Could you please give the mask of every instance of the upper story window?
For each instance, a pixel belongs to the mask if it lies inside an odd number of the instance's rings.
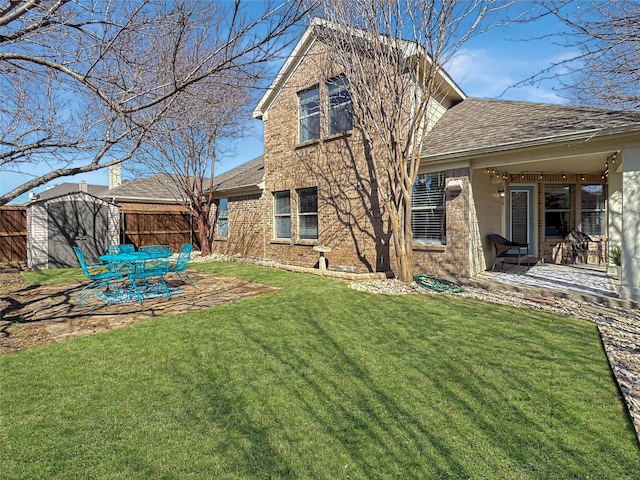
[[[605,185],[581,185],[581,231],[586,234],[599,236],[605,234],[606,213],[605,200]]]
[[[420,243],[446,243],[446,207],[445,203],[446,187],[445,183],[446,177],[444,172],[418,175],[413,188],[412,199],[412,215],[411,219],[413,234],[413,241]]]
[[[299,93],[299,139],[300,143],[320,138],[320,92],[319,85],[308,90]]]
[[[219,201],[217,213],[217,233],[218,237],[228,237],[228,198],[221,198]]]
[[[291,239],[291,216],[290,191],[280,191],[278,192],[274,192],[274,233],[276,239]]]
[[[571,230],[571,188],[567,185],[547,185],[545,188],[545,237],[565,237]]]
[[[327,83],[328,91],[328,103],[329,107],[328,114],[328,123],[329,135],[332,135],[347,132],[353,128],[353,115],[351,97],[349,90],[349,81],[344,75],[333,79]]]
[[[316,240],[318,237],[318,212],[317,187],[311,187],[298,190],[298,238],[302,240]]]

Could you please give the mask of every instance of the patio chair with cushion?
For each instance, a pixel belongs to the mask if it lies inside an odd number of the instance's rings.
[[[493,272],[499,259],[502,259],[501,270],[504,266],[505,260],[510,257],[518,259],[518,265],[520,265],[522,255],[526,256],[527,262],[527,266],[530,266],[529,251],[529,247],[528,243],[520,243],[511,241],[497,234],[489,234],[488,237],[493,243],[495,251],[495,259],[491,271]]]
[[[92,281],[89,284],[82,288],[74,298],[74,301],[81,305],[86,301],[89,295],[95,291],[104,287],[113,287],[117,290],[120,288],[113,282],[123,279],[122,274],[116,271],[109,270],[106,264],[87,264],[86,260],[82,251],[79,247],[74,246],[73,249],[78,259],[81,268],[86,277]]]
[[[190,259],[190,257],[193,248],[192,244],[185,243],[181,247],[175,264],[169,266],[169,273],[176,273],[185,283],[187,279],[192,286],[196,286],[192,280],[186,272],[187,265]]]

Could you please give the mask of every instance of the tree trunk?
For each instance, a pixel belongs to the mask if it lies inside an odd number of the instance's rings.
[[[202,256],[206,256],[211,254],[211,247],[208,235],[208,224],[205,217],[202,215],[196,215],[195,219],[198,230],[198,236],[200,243]]]
[[[411,202],[402,201],[397,213],[397,220],[400,227],[394,231],[394,245],[396,250],[397,272],[398,279],[404,282],[412,282],[414,270],[413,259],[411,217]]]

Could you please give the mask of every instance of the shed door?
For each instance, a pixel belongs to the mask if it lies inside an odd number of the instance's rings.
[[[54,202],[47,205],[48,217],[48,259],[49,267],[79,267],[78,262],[72,247],[77,246],[82,248],[88,263],[96,263],[100,255],[104,254],[109,237],[108,225],[108,206],[100,202],[79,199],[74,201]]]

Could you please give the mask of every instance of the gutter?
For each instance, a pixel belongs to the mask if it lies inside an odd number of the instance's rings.
[[[223,198],[224,194],[233,193],[237,194],[244,193],[258,193],[264,190],[264,180],[260,184],[250,184],[244,185],[223,189],[214,188],[214,193],[216,197]]]
[[[165,198],[136,197],[132,196],[133,197],[112,196],[106,195],[100,198],[104,198],[102,199],[111,198],[111,202],[124,202],[131,201],[135,202],[154,203],[177,203],[184,204],[190,201],[187,199]]]

